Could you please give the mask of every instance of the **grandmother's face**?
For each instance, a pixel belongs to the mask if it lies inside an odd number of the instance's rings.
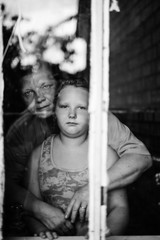
[[[27,106],[29,111],[33,114],[36,115],[41,118],[46,118],[52,115],[53,113],[53,103],[55,92],[56,82],[52,75],[47,70],[41,69],[37,72],[23,77],[22,90],[22,95],[25,102]]]

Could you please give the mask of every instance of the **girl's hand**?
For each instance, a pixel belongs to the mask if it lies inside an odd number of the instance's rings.
[[[72,223],[68,220],[64,220],[66,221],[62,223],[64,224],[62,224],[58,227],[56,228],[56,232],[61,236],[72,236],[76,234],[75,229],[75,228]]]
[[[55,232],[50,231],[46,230],[46,231],[41,232],[38,234],[34,234],[35,238],[37,236],[39,236],[43,239],[48,238],[50,240],[57,239],[58,237],[57,233]]]

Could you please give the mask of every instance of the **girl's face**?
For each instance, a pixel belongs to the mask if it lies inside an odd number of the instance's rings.
[[[69,137],[75,138],[87,133],[88,129],[89,116],[88,111],[88,96],[89,94],[87,90],[83,88],[79,87],[71,86],[65,86],[60,92],[58,96],[55,112],[56,114],[58,126],[63,134]]]
[[[55,89],[56,83],[50,73],[43,69],[41,69],[36,73],[34,73],[31,75],[24,77],[23,80],[22,92],[23,98],[29,110],[32,114],[36,114],[39,118],[44,118],[48,117],[53,114],[53,102],[55,93]]]

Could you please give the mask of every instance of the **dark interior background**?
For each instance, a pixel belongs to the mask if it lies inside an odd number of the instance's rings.
[[[131,222],[129,228],[129,233],[134,235],[139,234],[145,235],[160,234],[160,185],[156,184],[155,179],[155,175],[160,172],[160,0],[134,0],[130,1],[124,0],[119,0],[120,13],[111,12],[110,17],[110,109],[118,116],[120,120],[128,126],[136,136],[144,142],[151,153],[153,157],[153,167],[148,171],[133,185],[128,187],[131,212]]]

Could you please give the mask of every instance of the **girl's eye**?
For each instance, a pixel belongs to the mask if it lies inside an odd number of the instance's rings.
[[[81,110],[87,110],[87,108],[83,106],[82,106],[77,107]]]
[[[67,105],[60,105],[59,107],[64,109],[68,107]]]

